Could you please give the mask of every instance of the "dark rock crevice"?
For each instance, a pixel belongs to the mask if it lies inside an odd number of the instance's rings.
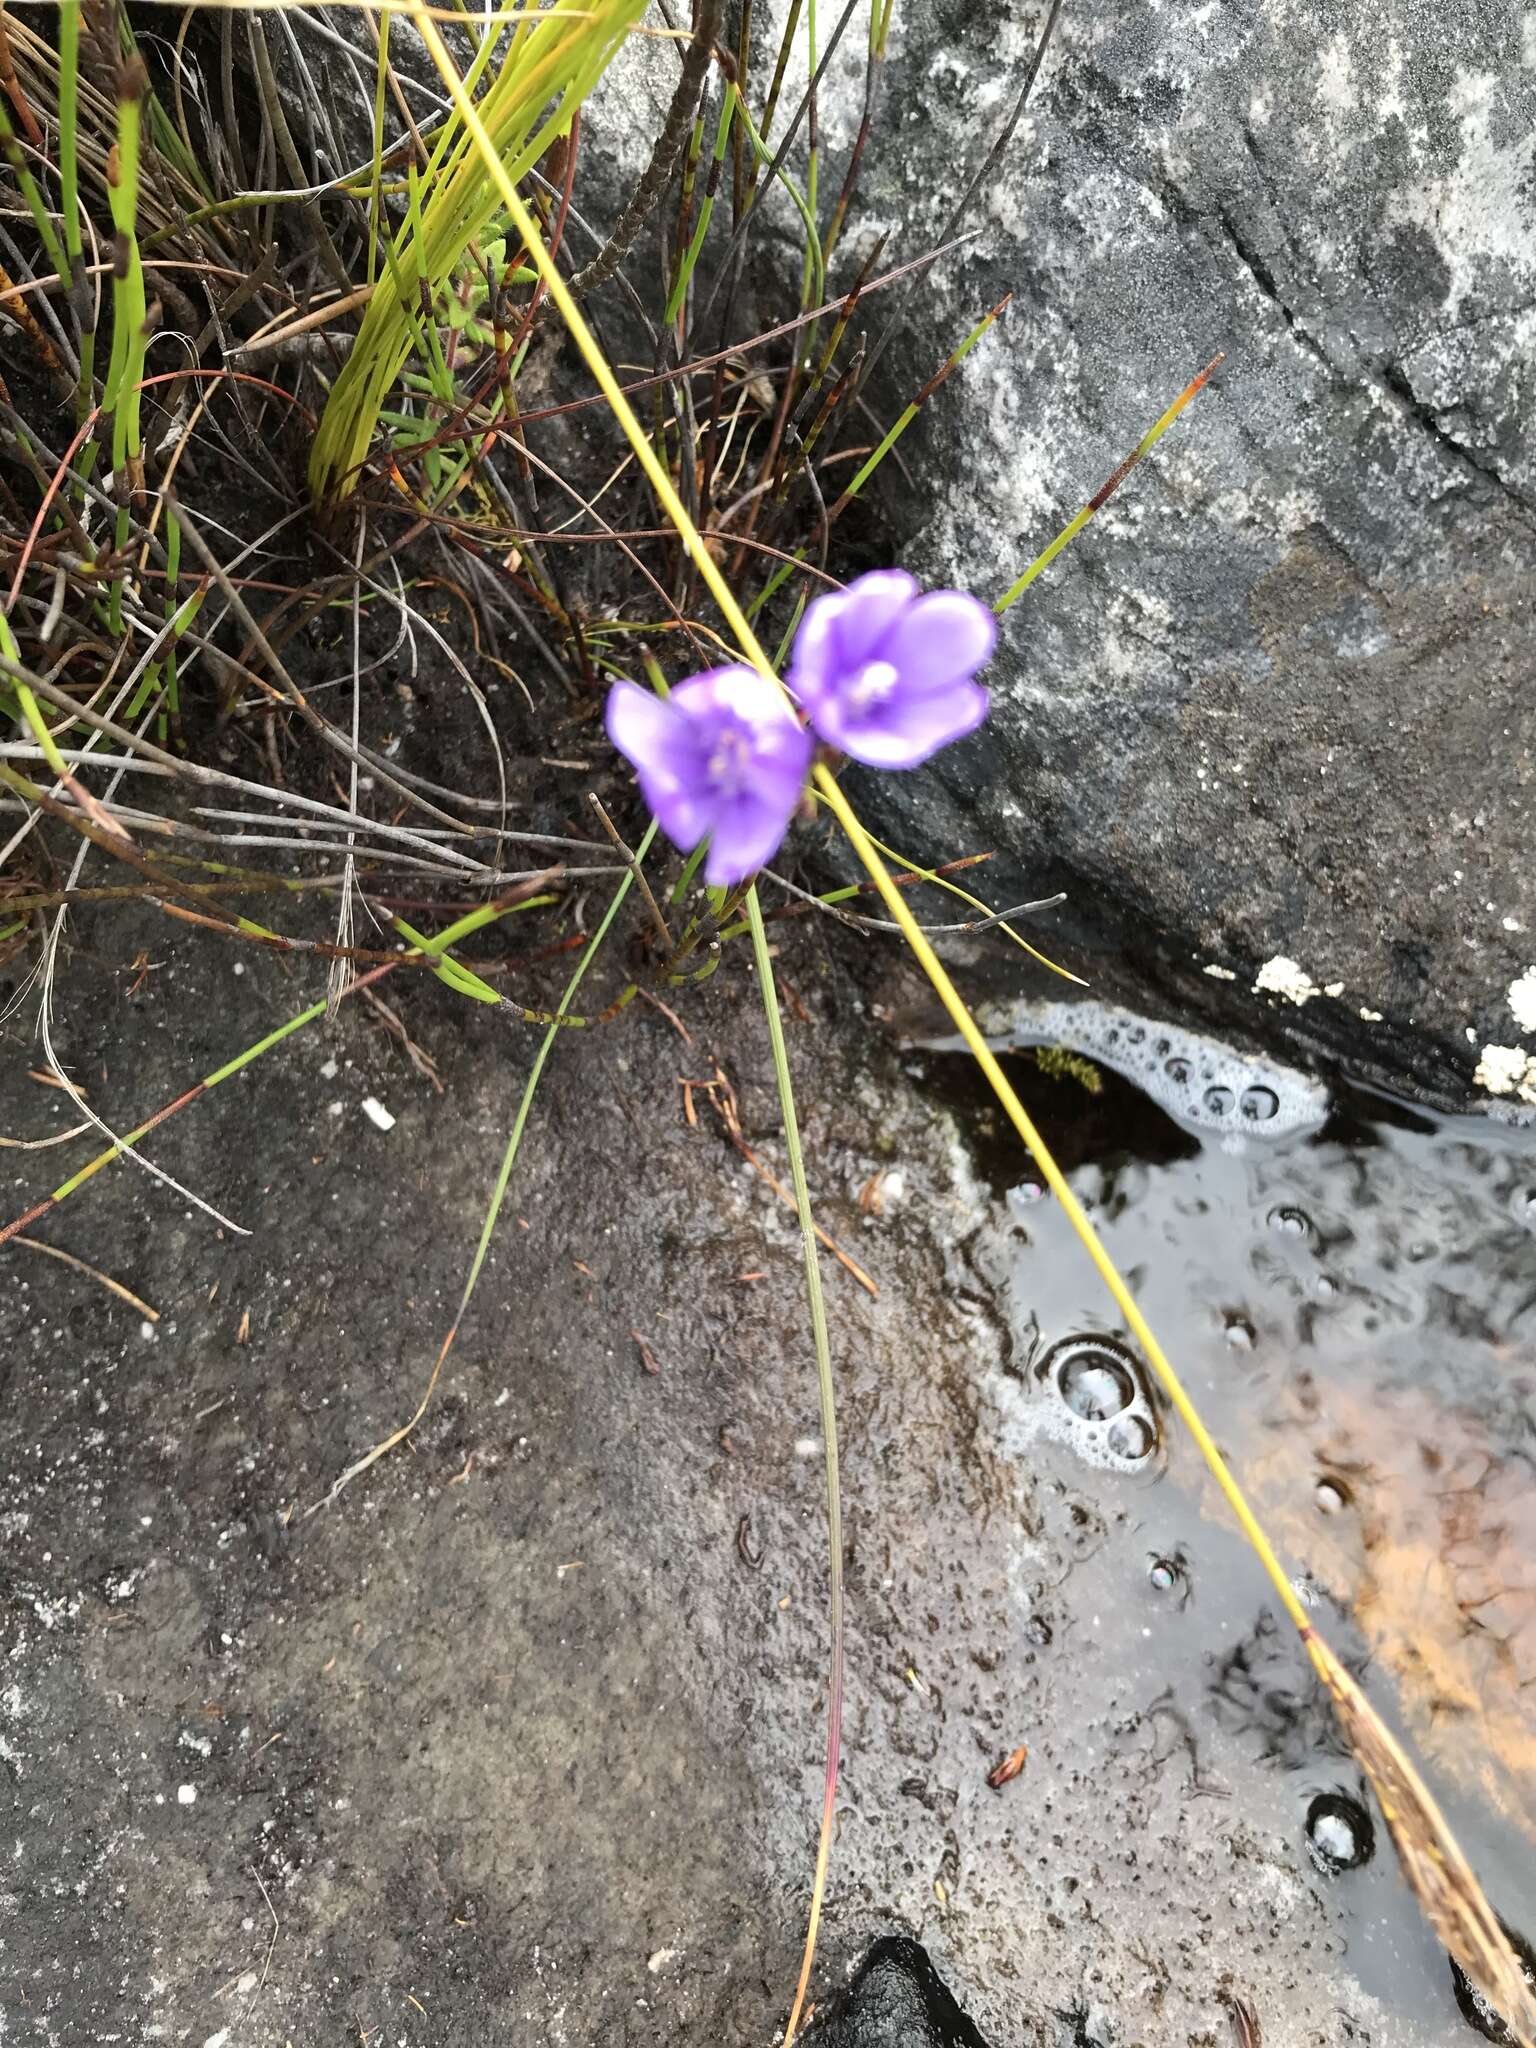
[[[890,1936],[875,1943],[848,1988],[806,2038],[820,2048],[990,2048],[934,1968],[925,1950],[909,1937]]]
[[[1472,471],[1483,483],[1491,485],[1519,509],[1526,523],[1536,527],[1536,503],[1512,484],[1502,471],[1485,456],[1454,435],[1445,427],[1437,410],[1418,396],[1401,364],[1390,362],[1381,365],[1377,373],[1380,386],[1396,403],[1403,417],[1423,431],[1455,462]]]
[[[1310,332],[1280,289],[1272,268],[1237,226],[1230,213],[1222,211],[1217,217],[1226,239],[1257,288],[1280,312],[1288,332],[1298,345],[1331,375],[1339,374],[1337,367],[1324,348]]]

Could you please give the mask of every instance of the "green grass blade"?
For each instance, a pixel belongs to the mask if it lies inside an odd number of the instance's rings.
[[[825,264],[814,215],[815,191],[812,185],[808,199],[782,170],[775,175],[800,216],[807,238],[806,258],[811,285],[808,297],[803,292],[803,305],[819,304],[825,294]],[[730,89],[736,100],[736,110],[742,121],[757,163],[764,168],[771,168],[774,156],[753,123],[739,88],[733,84]]]
[[[76,421],[85,420],[94,396],[95,319],[93,295],[87,281],[79,190],[79,56],[81,0],[60,0],[58,35],[59,80],[57,101],[61,218],[67,265],[62,272],[69,287],[79,330],[79,374],[76,399]],[[88,475],[95,449],[88,444],[76,459],[82,479]]]
[[[715,202],[716,190],[727,147],[733,115],[738,105],[738,97],[729,89],[722,98],[707,188],[702,198],[693,234],[664,309],[663,324],[670,326],[675,320],[684,299],[707,234]]]
[[[373,151],[369,177],[368,244],[366,279],[369,285],[375,284],[378,271],[379,243],[384,230],[383,193],[384,124],[387,80],[389,76],[389,50],[392,16],[387,6],[381,9],[377,25],[378,47],[372,119]]]
[[[10,167],[49,262],[60,275],[67,278],[70,272],[64,252],[42,194],[33,176],[22,144],[16,134],[4,95],[0,92],[0,155]]]
[[[843,1553],[835,1391],[815,1226],[799,1133],[794,1094],[769,948],[756,886],[747,891],[746,902],[754,955],[769,1036],[801,1235],[807,1299],[816,1363],[821,1427],[823,1435],[829,1556],[829,1604],[830,1652],[826,1757],[823,1802],[811,1903],[799,1982],[784,2039],[787,2048],[797,2030],[813,1964],[835,1820],[844,1683]]]
[[[383,233],[384,276],[369,300],[353,348],[331,388],[310,453],[310,489],[321,500],[345,497],[354,487],[391,389],[415,350],[427,356],[443,402],[453,405],[452,387],[436,349],[435,316],[470,246],[500,211],[498,172],[514,186],[569,125],[643,7],[645,0],[556,0],[553,6],[490,16],[463,87],[474,128],[461,110],[442,128],[424,172],[412,177],[420,189],[398,234]],[[508,22],[515,24],[504,46],[501,33]],[[486,88],[478,103],[472,97],[481,80]],[[482,138],[496,173],[481,155]]]
[[[69,265],[63,274],[73,283],[76,264],[83,261],[83,240],[78,193],[78,105],[80,10],[81,0],[59,0],[59,76],[57,102],[62,232]]]
[[[1011,586],[993,608],[999,618],[1020,598],[1033,582],[1083,529],[1114,493],[1136,465],[1150,450],[1203,386],[1225,357],[1218,355],[1186,388],[1161,416],[1128,457]]]
[[[124,67],[118,84],[116,149],[109,163],[108,192],[114,229],[113,282],[113,343],[102,407],[103,422],[110,422],[113,488],[117,501],[115,544],[119,557],[125,552],[131,528],[129,498],[142,487],[141,384],[146,348],[147,303],[142,262],[136,234],[143,102],[148,76],[137,56]],[[114,638],[122,637],[124,572],[120,567],[113,578],[108,597],[108,628]]]

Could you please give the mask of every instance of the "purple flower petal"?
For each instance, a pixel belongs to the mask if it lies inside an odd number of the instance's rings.
[[[901,569],[868,572],[854,581],[842,593],[816,601],[832,607],[833,638],[844,665],[855,666],[873,658],[887,632],[917,597],[919,587],[914,578]]]
[[[749,667],[727,666],[688,678],[664,702],[626,681],[614,684],[607,704],[609,736],[636,768],[643,794],[661,826],[678,847],[689,851],[708,835],[711,843],[705,871],[708,881],[721,884],[743,880],[777,850],[797,806],[814,750],[812,738],[798,723],[776,684]]]
[[[783,840],[799,793],[799,784],[788,808],[779,802],[751,795],[740,798],[717,818],[706,857],[703,876],[710,886],[730,886],[746,879],[771,859]]]
[[[839,744],[850,757],[870,766],[905,769],[919,766],[940,749],[978,729],[989,709],[989,692],[971,681],[959,681],[942,689],[904,698],[883,708],[877,715],[848,728]]]
[[[873,571],[855,580],[844,590],[817,597],[808,607],[796,636],[789,686],[810,710],[845,672],[864,664],[919,591],[915,580],[903,570]]]
[[[789,721],[790,716],[778,691],[753,669],[739,663],[711,669],[686,678],[673,689],[670,703],[690,718],[704,721],[726,712],[752,724],[776,714]]]
[[[768,801],[785,805],[792,810],[797,805],[816,750],[811,733],[787,716],[781,726],[762,732],[753,759],[753,787],[756,794]]]
[[[816,599],[808,609],[796,641],[791,683],[820,738],[869,765],[903,768],[918,766],[941,747],[975,729],[986,715],[989,699],[971,679],[992,653],[996,638],[995,619],[977,599],[953,589],[924,594],[906,572],[895,570],[865,574],[841,593]]]
[[[605,707],[605,724],[611,743],[635,765],[650,758],[655,749],[664,747],[681,728],[676,709],[671,703],[626,679],[613,683]]]
[[[942,688],[957,680],[969,680],[991,656],[997,640],[997,623],[991,611],[972,596],[958,590],[939,590],[916,598],[902,613],[878,647],[878,653],[897,667],[908,690]]]
[[[687,851],[710,830],[711,808],[700,798],[703,758],[698,729],[673,704],[628,681],[619,681],[610,690],[605,721],[610,739],[635,767],[647,805],[673,843]]]

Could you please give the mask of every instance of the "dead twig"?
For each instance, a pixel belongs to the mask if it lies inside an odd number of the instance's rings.
[[[691,1123],[697,1123],[693,1102],[693,1090],[703,1091],[715,1109],[733,1146],[785,1205],[798,1214],[794,1195],[759,1157],[745,1138],[740,1122],[734,1087],[716,1061],[714,1079],[679,1079],[685,1091],[685,1115]],[[872,1297],[879,1298],[879,1288],[868,1274],[819,1224],[814,1224],[815,1234],[819,1242]]]
[[[603,828],[614,846],[629,867],[668,956],[674,952],[675,945],[660,906],[634,853],[621,837],[596,792],[589,792],[589,801]]]
[[[72,1253],[23,1234],[16,1234],[11,1241],[58,1260],[95,1281],[116,1297],[132,1308],[151,1324],[159,1322],[160,1312],[149,1305],[124,1285]]]

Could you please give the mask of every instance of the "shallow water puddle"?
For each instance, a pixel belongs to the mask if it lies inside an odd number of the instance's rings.
[[[1059,1012],[1028,1031],[1093,1063],[1022,1052],[1009,1063],[1100,1229],[1329,1637],[1412,1742],[1497,1907],[1515,1930],[1536,1931],[1536,1134],[1482,1122],[1435,1120],[1380,1099],[1335,1092],[1113,1012]],[[1255,1826],[1286,1836],[1348,1935],[1351,1970],[1384,2006],[1457,2033],[1475,2020],[1400,1879],[1388,1836],[1291,1636],[1193,1448],[1135,1354],[1069,1228],[959,1057],[926,1050],[916,1064],[960,1114],[998,1208],[971,1251],[1005,1322],[1008,1347],[983,1392],[994,1448],[1031,1478],[1040,1515],[1018,1544],[1019,1585],[1041,1643],[1128,1676],[1147,1723],[1131,1739],[1187,1751],[1192,1800],[1241,1801]],[[1238,1783],[1208,1770],[1204,1753],[1218,1729],[1257,1767]]]

